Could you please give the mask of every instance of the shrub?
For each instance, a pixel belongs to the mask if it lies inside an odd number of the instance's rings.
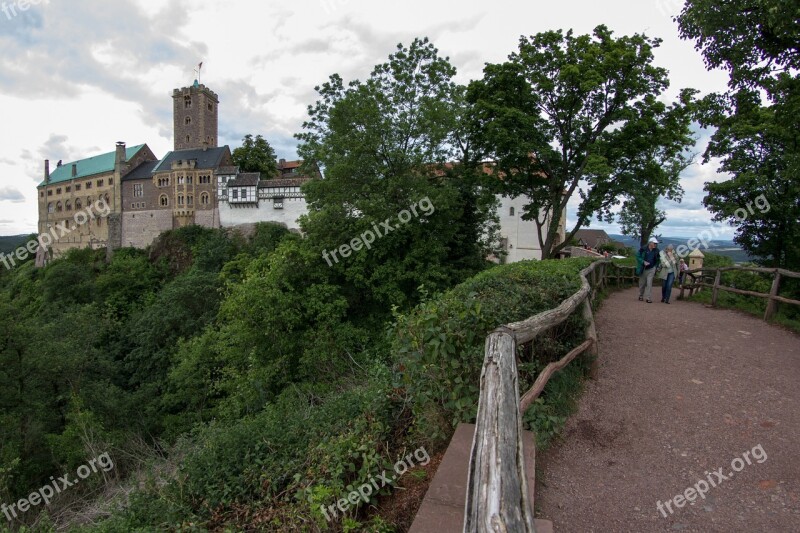
[[[402,387],[411,401],[417,434],[421,440],[437,444],[445,441],[459,422],[473,422],[476,415],[480,375],[484,357],[485,336],[498,326],[521,320],[555,307],[580,288],[579,271],[592,263],[590,258],[576,258],[571,260],[533,262],[529,261],[495,267],[476,276],[439,297],[425,301],[407,315],[397,315],[392,331],[394,352],[397,356],[398,387]],[[578,344],[584,339],[580,316],[576,314],[563,326],[537,340],[533,348],[539,361],[546,361],[555,354]]]

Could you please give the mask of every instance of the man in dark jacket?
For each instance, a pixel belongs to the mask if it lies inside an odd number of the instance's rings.
[[[647,303],[652,303],[651,297],[653,280],[660,261],[660,252],[657,246],[658,242],[654,237],[650,238],[647,246],[640,249],[637,255],[637,259],[643,266],[639,279],[639,301],[643,301],[645,292],[647,292]]]

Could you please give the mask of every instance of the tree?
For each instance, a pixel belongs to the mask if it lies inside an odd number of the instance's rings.
[[[623,234],[639,238],[641,247],[645,246],[652,233],[666,218],[666,213],[658,207],[658,201],[662,198],[680,202],[683,192],[680,182],[680,175],[692,162],[694,156],[686,151],[696,143],[690,128],[694,110],[694,89],[683,89],[678,101],[668,106],[650,95],[635,104],[636,120],[629,121],[621,132],[612,134],[621,138],[611,140],[611,146],[616,145],[616,150],[607,150],[609,160],[614,169],[614,175],[629,185],[625,191],[622,206],[617,216]],[[609,212],[605,218],[607,222],[613,222],[614,215]]]
[[[254,139],[252,134],[247,134],[243,139],[242,146],[235,149],[232,153],[232,157],[235,164],[239,166],[241,172],[260,172],[262,179],[270,179],[277,175],[278,170],[276,160],[276,155],[274,150],[268,142],[259,134]]]
[[[658,95],[668,87],[667,71],[652,65],[652,51],[661,42],[639,34],[617,38],[602,24],[590,35],[575,36],[573,32],[551,31],[520,38],[519,51],[511,54],[507,63],[486,65],[483,79],[470,84],[468,99],[474,104],[474,118],[478,145],[495,160],[501,193],[516,196],[524,193],[531,199],[522,218],[536,222],[543,258],[553,258],[595,214],[608,212],[628,185],[624,176],[616,176],[606,151],[615,150],[625,137],[619,133],[629,121],[635,120],[634,103],[647,95]],[[563,242],[559,242],[559,227],[569,201],[577,193],[581,198],[577,221]]]
[[[800,7],[795,0],[735,0],[720,3],[707,0],[687,1],[677,20],[683,39],[694,39],[709,68],[723,68],[729,72],[729,90],[724,94],[712,94],[704,98],[699,116],[702,125],[716,128],[704,156],[705,163],[716,157],[721,159],[720,170],[732,175],[729,181],[706,184],[704,203],[716,219],[737,226],[735,241],[764,264],[795,268],[800,262],[800,199],[800,75],[800,27],[797,23]]]
[[[458,118],[464,115],[464,91],[451,80],[457,71],[427,39],[415,39],[408,48],[400,44],[387,62],[376,66],[365,82],[355,80],[346,85],[336,73],[318,89],[320,100],[310,108],[298,151],[306,161],[317,165],[324,170],[324,178],[307,184],[304,189],[309,206],[309,214],[302,222],[303,229],[324,265],[323,252],[336,250],[388,221],[395,229],[375,237],[373,243],[344,260],[330,263],[330,271],[344,288],[354,312],[383,315],[392,304],[407,306],[418,298],[418,288],[424,284],[430,291],[447,288],[484,268],[486,252],[482,240],[494,196],[479,186],[476,159],[470,148],[468,132]],[[432,208],[398,225],[398,215],[423,201]]]

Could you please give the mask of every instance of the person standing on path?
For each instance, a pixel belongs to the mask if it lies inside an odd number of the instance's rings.
[[[658,242],[656,238],[651,237],[646,247],[640,249],[637,255],[638,262],[641,262],[642,270],[639,279],[639,301],[643,301],[645,292],[647,292],[647,303],[652,303],[652,286],[655,273],[660,261],[660,252],[657,246]]]
[[[679,266],[677,257],[674,252],[673,247],[670,243],[661,255],[660,260],[660,264],[662,268],[658,271],[659,278],[663,280],[662,287],[662,297],[661,302],[669,305],[671,292]]]

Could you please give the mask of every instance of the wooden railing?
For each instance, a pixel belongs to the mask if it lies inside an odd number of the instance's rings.
[[[470,458],[464,526],[464,533],[482,533],[490,531],[535,533],[533,510],[526,479],[522,439],[522,415],[541,393],[552,375],[569,364],[577,356],[587,352],[593,356],[597,355],[597,338],[591,304],[598,294],[612,279],[618,284],[639,278],[627,273],[628,267],[621,267],[607,260],[598,260],[580,272],[581,288],[554,309],[540,313],[523,321],[500,326],[488,335],[485,345],[485,355],[480,382],[480,393],[474,438]],[[540,373],[532,387],[520,399],[517,363],[517,347],[530,342],[540,334],[562,323],[579,309],[586,322],[585,341],[565,355],[561,360],[550,364]],[[596,375],[596,361],[592,367],[591,374]]]
[[[768,299],[764,317],[765,322],[771,320],[777,311],[778,302],[793,305],[800,305],[800,301],[780,296],[778,294],[782,277],[795,278],[800,278],[800,273],[778,268],[765,268],[732,266],[730,267],[708,268],[700,268],[687,271],[687,278],[692,279],[691,283],[681,285],[679,299],[684,299],[684,291],[688,290],[690,298],[697,291],[704,287],[712,289],[712,306],[717,306],[719,291],[723,291],[743,295]],[[721,280],[722,273],[727,271],[746,271],[767,274],[771,274],[773,278],[771,289],[769,293],[764,293],[739,289],[722,285]]]

